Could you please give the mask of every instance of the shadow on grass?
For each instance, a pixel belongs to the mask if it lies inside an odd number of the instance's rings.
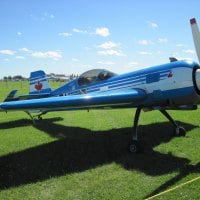
[[[174,185],[184,177],[190,174],[191,173],[196,173],[200,172],[200,162],[195,165],[192,165],[188,164],[185,166],[181,166],[179,173],[179,174],[174,177],[166,182],[167,183],[162,184],[159,188],[155,189],[155,190],[145,197],[146,198],[151,197],[155,195],[160,193],[161,192]]]
[[[18,120],[12,121],[0,123],[0,130],[3,129],[10,129],[14,128],[23,127],[29,126],[34,123],[29,119],[22,119]],[[55,123],[57,121],[61,121],[64,119],[60,117],[58,117],[56,118],[48,119],[48,122],[46,123]]]
[[[160,175],[176,171],[184,171],[185,167],[189,165],[190,160],[183,158],[177,157],[171,154],[163,154],[152,149],[162,143],[166,143],[170,141],[172,137],[172,129],[169,129],[169,123],[166,122],[140,126],[139,129],[140,135],[142,139],[143,153],[135,155],[127,153],[127,144],[131,137],[132,128],[123,128],[104,131],[92,131],[84,128],[76,127],[69,127],[54,123],[57,121],[62,120],[62,118],[45,119],[34,127],[47,133],[53,137],[58,138],[58,140],[28,149],[20,152],[14,153],[0,157],[0,190],[7,189],[11,187],[15,187],[21,185],[35,182],[45,180],[51,177],[61,176],[67,174],[84,171],[107,163],[116,162],[128,170],[137,170],[149,175],[154,176]],[[8,122],[0,124],[0,129],[14,128],[15,127],[30,125],[31,121],[29,120],[19,120],[14,123]],[[191,130],[196,127],[194,125],[179,122],[179,124],[185,127],[187,131]],[[173,180],[158,188],[155,192],[159,191],[173,183]],[[193,171],[199,171],[199,165]],[[184,177],[184,173],[181,174],[179,178]],[[186,171],[189,173],[190,169]]]

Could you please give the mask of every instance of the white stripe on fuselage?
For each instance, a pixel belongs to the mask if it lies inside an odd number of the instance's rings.
[[[126,78],[124,78],[120,80],[110,81],[112,82],[101,83],[99,84],[81,88],[82,89],[86,89],[88,93],[92,92],[101,91],[102,86],[103,87],[107,87],[107,89],[106,91],[121,89],[130,88],[134,88],[136,85],[138,89],[139,88],[140,88],[144,89],[144,85],[146,82],[146,75],[150,74],[159,73],[160,73],[160,81],[166,78],[163,77],[166,77],[167,79],[167,76],[170,71],[170,70],[161,70],[156,72],[150,73],[146,73],[133,76]],[[77,94],[81,93],[79,91],[80,89],[72,91],[71,90],[70,94]]]
[[[94,85],[82,87],[75,90],[69,92],[68,94],[71,95],[76,94],[80,94],[80,90],[84,90],[88,93],[93,92],[100,92],[116,90],[123,89],[144,89],[147,94],[151,93],[155,90],[165,91],[183,88],[185,87],[189,87],[193,86],[191,68],[183,67],[176,67],[178,68],[166,69],[152,72],[134,75],[129,77],[125,77],[119,80],[115,80],[101,83]],[[157,74],[160,73],[159,78],[160,76],[159,81],[156,82],[146,83],[146,77],[153,74]],[[171,71],[173,75],[172,77],[168,77],[168,75]]]
[[[145,84],[145,90],[147,93],[151,93],[156,90],[165,91],[184,88],[186,87],[190,87],[193,86],[192,75],[192,70],[191,68],[187,68],[181,67],[183,68],[178,67],[180,68],[173,68],[171,71],[173,76],[168,78],[169,77],[167,77],[161,81],[152,83],[150,84]]]
[[[125,84],[129,82],[136,81],[142,79],[146,79],[146,75],[150,74],[159,73],[160,73],[160,76],[166,75],[171,71],[169,70],[161,70],[163,71],[152,72],[154,73],[149,73],[141,74],[133,76],[126,78],[125,78],[118,80],[113,81],[105,83],[100,83],[100,84],[87,87],[85,88],[89,89],[94,88],[98,88],[104,86],[110,86],[122,84]],[[127,81],[128,80],[130,81]]]

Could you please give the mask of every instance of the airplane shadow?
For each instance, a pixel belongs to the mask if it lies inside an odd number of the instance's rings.
[[[26,119],[22,119],[18,120],[12,121],[1,123],[0,124],[0,129],[9,129],[21,127],[30,126],[30,122],[31,124],[30,120]]]
[[[143,125],[139,126],[139,132],[142,139],[143,152],[135,155],[128,153],[127,148],[128,141],[130,140],[132,128],[122,128],[105,131],[93,131],[88,129],[77,127],[70,127],[54,123],[63,119],[61,118],[45,119],[36,124],[34,127],[49,134],[52,137],[58,138],[57,140],[49,143],[23,150],[19,152],[13,153],[0,157],[0,190],[8,189],[8,188],[44,180],[49,178],[77,172],[81,172],[107,163],[116,162],[128,170],[137,170],[143,172],[148,175],[155,176],[172,172],[177,170],[181,172],[178,179],[184,177],[185,172],[190,173],[190,160],[183,158],[177,157],[171,154],[163,154],[154,150],[154,148],[160,144],[169,142],[172,138],[172,129],[169,129],[169,123],[165,122],[147,125]],[[31,124],[31,120],[17,120],[15,123],[11,122],[0,123],[0,130],[3,129],[18,127]],[[195,126],[187,123],[178,122],[180,125],[185,127],[188,132],[196,127]],[[158,188],[155,192],[159,191],[173,183],[173,180]],[[200,171],[199,165],[191,169],[193,171]]]

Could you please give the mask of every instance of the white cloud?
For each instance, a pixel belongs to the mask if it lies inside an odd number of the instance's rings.
[[[158,28],[158,24],[154,23],[151,23],[152,28]]]
[[[45,13],[42,13],[39,15],[30,14],[30,18],[34,21],[38,22],[39,21],[43,22],[47,20],[52,20],[56,17],[55,16],[54,14],[50,14],[47,12],[43,12]]]
[[[150,40],[147,40],[143,39],[145,40],[140,40],[139,39],[138,44],[148,46],[148,45],[152,45],[154,43]]]
[[[158,42],[161,43],[167,43],[168,41],[168,39],[166,38],[158,38]]]
[[[109,36],[110,34],[109,29],[105,27],[99,27],[101,28],[96,28],[96,30],[95,34],[98,35],[105,37]]]
[[[76,33],[85,33],[83,34],[89,33],[85,30],[82,30],[75,28],[74,27],[72,31]]]
[[[133,61],[134,62],[130,62],[129,65],[135,65],[133,66],[138,65],[139,65],[139,62]]]
[[[139,54],[144,55],[152,55],[152,52],[140,51]]]
[[[180,55],[177,53],[176,53],[171,57],[174,57],[178,59],[179,60],[195,60],[193,58],[186,56],[188,57],[181,55]]]
[[[188,45],[182,44],[178,44],[175,46],[180,47],[186,47]]]
[[[98,48],[106,49],[110,49],[118,46],[120,45],[113,42],[109,41],[110,42],[106,42],[98,46]]]
[[[139,62],[135,61],[131,62],[130,62],[124,65],[123,68],[125,68],[129,70],[136,70],[141,68],[141,66],[139,66]]]
[[[110,49],[109,50],[99,51],[97,53],[98,55],[111,56],[125,56],[125,54],[123,54],[120,50],[116,50]]]
[[[111,66],[115,64],[115,63],[111,61],[107,61],[103,62],[102,61],[98,61],[97,64],[103,65],[107,65]]]
[[[93,50],[91,49],[93,48],[85,46],[84,49],[84,50],[89,51]]]
[[[110,35],[109,29],[105,27],[99,27],[101,28],[96,28],[95,32],[91,32],[87,30],[82,30],[77,28],[73,28],[72,31],[74,33],[86,34],[91,35],[99,35],[103,37],[106,37]],[[73,36],[72,35],[72,33],[68,32],[62,32],[58,34],[65,37]]]
[[[158,24],[154,22],[148,21],[147,22],[150,27],[156,29],[154,28],[158,28]]]
[[[54,19],[56,17],[52,14],[51,13],[49,17],[52,19]]]
[[[30,52],[32,50],[27,49],[29,48],[24,47],[22,48],[21,48],[18,50],[25,52]]]
[[[195,51],[190,49],[186,49],[188,50],[183,50],[184,53],[193,54],[195,54]]]
[[[48,51],[44,52],[40,51],[34,51],[36,52],[32,52],[30,55],[34,57],[41,58],[52,58],[54,60],[58,60],[62,58],[62,56],[60,52],[58,51]]]
[[[24,52],[33,57],[42,58],[50,58],[54,60],[58,60],[62,58],[62,55],[60,51],[59,50],[53,51],[37,51],[31,50],[25,47],[21,48],[18,50]],[[16,59],[26,59],[22,56],[16,56]]]
[[[79,59],[76,58],[72,58],[72,61],[75,62],[79,62]]]
[[[61,36],[68,37],[72,36],[72,34],[67,32],[63,32],[58,34]]]
[[[13,55],[17,52],[15,51],[6,49],[4,50],[0,50],[0,54],[11,55]]]
[[[23,56],[16,56],[16,59],[21,60],[25,60],[25,57]]]
[[[17,32],[17,35],[20,36],[23,34],[21,32]]]

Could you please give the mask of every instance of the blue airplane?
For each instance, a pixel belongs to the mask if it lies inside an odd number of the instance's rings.
[[[92,109],[117,108],[137,108],[135,113],[132,139],[129,145],[129,151],[135,153],[139,151],[140,147],[138,139],[138,133],[137,128],[140,115],[142,108],[144,111],[159,110],[173,125],[175,135],[181,136],[185,136],[185,129],[177,124],[166,110],[195,110],[200,102],[200,65],[195,62],[186,60],[180,61],[173,60],[173,62],[157,66],[147,68],[120,75],[114,73],[104,69],[94,69],[86,72],[81,75],[77,79],[73,80],[54,90],[50,88],[44,72],[40,70],[41,71],[32,72],[30,78],[30,92],[28,95],[16,96],[16,90],[12,91],[7,97],[4,102],[0,103],[0,111],[8,112],[9,111],[24,111],[34,120],[32,113],[38,113],[39,120],[43,114],[54,111],[77,110],[84,109],[88,110]],[[193,40],[196,41],[196,36]]]

